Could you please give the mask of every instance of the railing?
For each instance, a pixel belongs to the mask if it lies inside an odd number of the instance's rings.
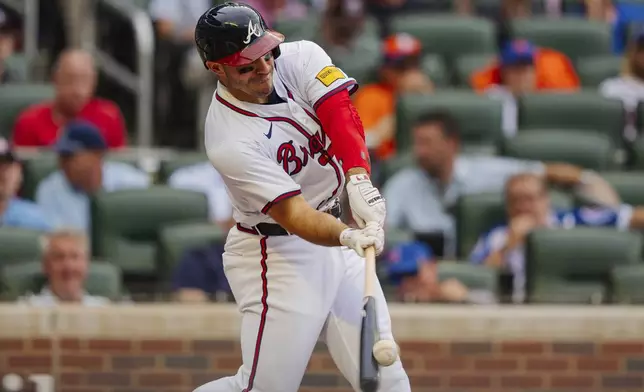
[[[33,76],[33,70],[34,64],[38,56],[38,40],[39,32],[38,28],[39,22],[39,0],[0,0],[0,3],[12,9],[21,15],[24,19],[24,55],[27,61],[29,68],[28,76]]]
[[[153,141],[152,121],[153,117],[154,47],[154,33],[151,19],[145,11],[128,0],[98,0],[104,5],[108,6],[116,13],[129,21],[132,25],[135,37],[137,56],[137,73],[133,72],[117,62],[114,58],[97,47],[95,42],[85,43],[84,47],[92,48],[97,64],[105,74],[129,90],[137,96],[137,115],[136,122],[138,147],[152,147]]]

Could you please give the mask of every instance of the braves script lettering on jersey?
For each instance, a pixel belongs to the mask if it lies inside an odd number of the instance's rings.
[[[265,213],[278,201],[300,193],[313,208],[324,210],[334,205],[343,191],[345,179],[340,163],[329,154],[330,142],[314,113],[318,105],[334,93],[347,89],[352,92],[358,87],[355,80],[333,65],[328,55],[315,42],[300,41],[280,44],[281,54],[275,61],[274,88],[282,103],[254,104],[237,100],[220,82],[214,95],[205,124],[205,144],[208,157],[223,179],[232,202],[234,219],[240,224],[228,234],[224,256],[225,272],[242,315],[241,336],[243,363],[236,375],[211,382],[199,388],[198,392],[297,392],[314,347],[319,339],[326,342],[336,364],[355,390],[359,392],[358,373],[359,337],[364,279],[364,260],[349,248],[317,246],[295,236],[267,236],[251,234],[252,227],[260,223],[276,223]],[[399,360],[394,365],[382,369],[380,392],[410,392],[409,380]],[[382,339],[393,339],[388,310],[382,291],[378,285],[377,300],[380,332]]]

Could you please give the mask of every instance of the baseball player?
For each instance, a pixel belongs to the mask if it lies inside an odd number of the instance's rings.
[[[227,2],[205,12],[198,21],[195,33],[196,46],[206,68],[217,75],[219,82],[205,121],[205,146],[209,159],[221,175],[233,204],[236,224],[228,235],[223,256],[226,275],[241,313],[241,344],[243,363],[236,375],[219,379],[197,388],[196,392],[297,392],[317,340],[325,341],[335,363],[354,389],[358,391],[359,341],[364,280],[364,249],[373,245],[379,254],[383,249],[385,208],[384,200],[369,179],[370,166],[361,123],[348,95],[357,88],[356,81],[333,65],[328,55],[315,43],[307,41],[284,43],[284,35],[268,29],[262,16],[250,6]],[[382,369],[380,392],[409,392],[410,384],[401,362]],[[393,340],[388,310],[382,291],[378,285],[377,306],[380,337]],[[340,221],[339,197],[346,187],[353,216],[360,228],[352,229]]]

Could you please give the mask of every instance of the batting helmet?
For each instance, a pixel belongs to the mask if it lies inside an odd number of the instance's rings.
[[[268,29],[264,19],[259,12],[250,6],[244,4],[228,2],[209,9],[198,20],[195,31],[195,42],[200,56],[205,66],[207,61],[211,61],[231,66],[243,66],[251,63],[272,50],[275,59],[280,55],[279,44],[284,41],[284,36],[278,32]]]

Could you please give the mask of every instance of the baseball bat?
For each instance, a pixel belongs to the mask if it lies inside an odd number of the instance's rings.
[[[373,246],[365,249],[365,281],[363,303],[362,320],[360,340],[360,372],[359,379],[362,392],[376,392],[379,385],[379,366],[373,355],[373,347],[379,338],[378,333],[376,307],[374,295],[374,282],[376,274],[375,257],[375,249]]]

